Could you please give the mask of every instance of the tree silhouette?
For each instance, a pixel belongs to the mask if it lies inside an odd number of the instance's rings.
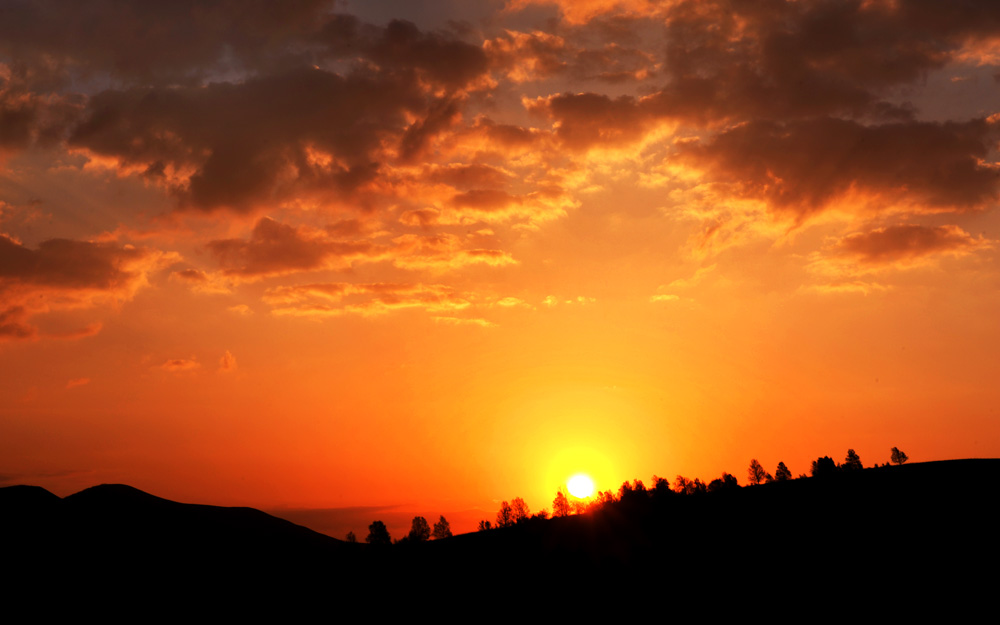
[[[812,462],[811,469],[811,473],[813,477],[824,477],[835,474],[837,466],[834,460],[826,455]]]
[[[478,525],[477,530],[481,532],[484,531],[488,531],[492,529],[490,521],[486,520],[480,520]]]
[[[373,545],[391,545],[392,543],[389,532],[383,522],[379,520],[375,520],[369,527],[369,533],[366,539],[366,543]]]
[[[568,516],[570,513],[570,507],[568,499],[563,492],[559,490],[553,502],[553,517],[559,517]]]
[[[698,478],[690,480],[680,475],[679,474],[675,480],[675,491],[679,493],[688,495],[704,493],[707,492],[707,486]]]
[[[513,522],[518,523],[528,520],[530,517],[530,511],[523,498],[517,497],[511,501],[512,516]]]
[[[429,540],[431,532],[430,527],[426,519],[421,516],[417,516],[412,520],[411,529],[408,535],[409,540],[416,542],[421,542]]]
[[[349,531],[346,536],[346,541],[349,543],[356,543],[357,539],[353,531]]]
[[[661,498],[673,494],[673,491],[670,490],[669,481],[665,478],[659,477],[653,474],[651,492],[654,498]]]
[[[496,527],[501,528],[510,526],[514,524],[513,511],[511,505],[507,501],[503,501],[497,514],[495,523]]]
[[[434,524],[433,533],[434,540],[438,540],[452,536],[449,522],[441,515],[438,522]]]
[[[908,460],[908,456],[903,452],[896,447],[892,447],[891,450],[891,462],[897,465],[901,465]]]
[[[717,492],[734,490],[739,488],[737,478],[729,473],[724,472],[721,477],[711,481],[707,488],[708,492]]]
[[[786,481],[792,479],[792,475],[790,471],[783,462],[779,462],[774,476],[776,481]]]
[[[853,449],[848,449],[845,461],[840,467],[842,470],[849,471],[859,470],[863,468],[863,466],[859,456]]]
[[[764,482],[767,476],[767,474],[760,462],[756,459],[752,459],[749,466],[748,473],[748,480],[751,484],[758,485]]]

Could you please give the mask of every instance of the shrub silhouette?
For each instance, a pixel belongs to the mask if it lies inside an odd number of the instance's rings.
[[[382,521],[376,519],[369,527],[369,533],[366,539],[366,543],[373,545],[390,545],[392,542],[388,530]]]
[[[811,471],[811,475],[814,477],[827,477],[836,473],[838,467],[833,459],[827,456],[823,456],[812,462]]]

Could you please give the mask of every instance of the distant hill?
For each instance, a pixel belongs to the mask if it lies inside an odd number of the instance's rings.
[[[17,571],[22,587],[36,588],[30,580],[87,594],[109,588],[146,601],[244,601],[249,597],[305,602],[409,597],[423,599],[433,591],[482,602],[507,597],[544,599],[576,593],[597,596],[634,588],[683,600],[708,601],[719,595],[759,600],[762,592],[814,598],[833,592],[880,602],[889,588],[918,592],[997,583],[998,544],[996,507],[1000,497],[1000,460],[958,460],[869,469],[826,479],[812,478],[736,489],[732,492],[619,502],[593,514],[527,522],[512,528],[457,536],[443,541],[378,548],[342,542],[250,508],[228,508],[172,502],[124,485],[98,485],[62,499],[36,486],[0,487],[0,543],[8,570]]]

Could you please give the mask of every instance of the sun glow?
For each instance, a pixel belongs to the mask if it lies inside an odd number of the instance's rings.
[[[589,497],[594,493],[594,484],[592,479],[588,476],[584,474],[576,474],[567,480],[567,487],[571,495],[581,499]]]

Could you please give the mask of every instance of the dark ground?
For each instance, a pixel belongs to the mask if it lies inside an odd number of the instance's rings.
[[[0,536],[6,604],[43,612],[101,613],[115,621],[152,613],[196,614],[209,619],[269,613],[301,616],[297,619],[369,618],[435,612],[469,620],[492,620],[513,610],[512,618],[595,616],[664,620],[668,617],[703,620],[754,615],[783,620],[826,620],[834,614],[885,615],[920,614],[925,607],[946,610],[950,620],[964,614],[995,617],[994,595],[998,594],[1000,460],[958,460],[869,469],[848,474],[747,487],[724,493],[637,499],[588,515],[527,522],[511,528],[456,536],[446,540],[379,548],[340,541],[252,509],[180,504],[121,485],[100,485],[62,499],[36,486],[0,488]]]

